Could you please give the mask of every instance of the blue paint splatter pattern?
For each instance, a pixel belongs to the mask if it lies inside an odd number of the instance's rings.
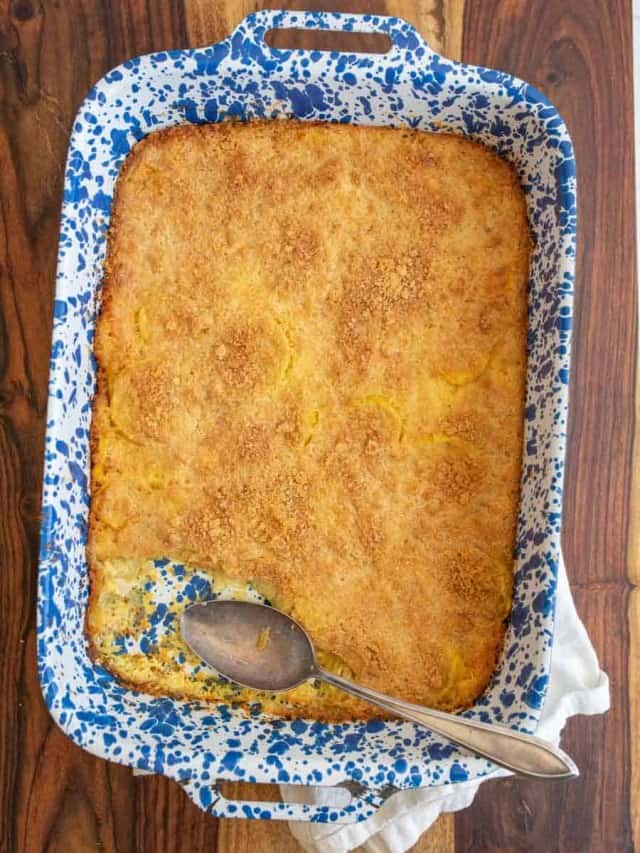
[[[107,759],[175,778],[199,806],[215,815],[299,819],[320,822],[366,820],[394,789],[454,783],[487,775],[493,766],[409,723],[392,722],[332,725],[309,721],[266,721],[257,714],[146,696],[126,689],[88,656],[83,627],[87,596],[86,535],[89,498],[89,430],[95,375],[92,347],[114,182],[131,145],[150,132],[178,124],[254,118],[280,118],[385,125],[461,134],[487,145],[515,164],[524,186],[535,244],[530,278],[529,353],[522,496],[518,530],[513,613],[499,667],[488,689],[467,716],[503,723],[526,733],[535,731],[544,701],[551,651],[561,517],[576,230],[576,179],[572,144],[557,110],[530,85],[497,71],[450,62],[432,52],[412,27],[397,18],[263,11],[247,18],[226,41],[205,49],[164,52],[132,59],[107,74],[89,93],[75,120],[66,168],[51,355],[41,532],[38,611],[38,662],[43,695],[56,722],[80,746]],[[223,799],[215,786],[219,779],[323,785],[358,782],[360,791],[345,808],[271,803],[236,804]],[[264,33],[277,26],[386,32],[393,48],[384,56],[269,49]]]

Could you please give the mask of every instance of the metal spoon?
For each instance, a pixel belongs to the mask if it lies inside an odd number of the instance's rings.
[[[218,673],[243,686],[269,692],[287,691],[310,679],[320,679],[361,699],[374,704],[393,714],[422,725],[434,732],[520,775],[549,780],[563,780],[577,777],[580,773],[571,758],[561,750],[541,739],[518,733],[505,727],[480,722],[395,699],[323,670],[317,662],[312,642],[302,627],[290,617],[273,608],[256,603],[228,600],[216,600],[188,607],[182,617],[182,635],[189,647]]]

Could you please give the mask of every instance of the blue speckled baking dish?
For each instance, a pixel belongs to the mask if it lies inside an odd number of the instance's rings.
[[[83,628],[88,589],[85,549],[89,500],[89,432],[95,372],[92,350],[94,324],[99,307],[106,234],[116,176],[132,144],[147,134],[172,125],[260,117],[386,125],[460,134],[485,143],[516,165],[524,185],[535,243],[530,279],[529,357],[522,486],[512,615],[502,658],[491,685],[467,716],[503,723],[524,732],[535,732],[545,695],[551,654],[562,501],[576,223],[575,167],[571,142],[557,110],[531,86],[501,72],[451,62],[435,54],[408,23],[392,18],[264,11],[246,18],[227,40],[208,48],[158,53],[130,60],[107,74],[88,95],[74,123],[66,171],[57,275],[46,440],[38,603],[38,661],[43,694],[56,723],[79,745],[104,758],[176,779],[198,805],[219,817],[239,816],[330,821],[365,820],[394,789],[455,783],[489,774],[493,765],[438,739],[411,723],[392,722],[331,725],[310,721],[284,722],[236,710],[144,695],[125,688],[89,658]],[[221,780],[332,785],[351,783],[352,801],[344,808],[281,803],[241,803],[223,798],[216,784]],[[264,34],[279,26],[387,33],[393,46],[385,55],[271,49]]]

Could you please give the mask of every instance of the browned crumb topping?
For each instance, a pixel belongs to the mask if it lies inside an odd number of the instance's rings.
[[[511,563],[518,503],[525,366],[526,282],[530,247],[524,197],[513,170],[488,150],[461,138],[398,130],[271,122],[187,127],[152,134],[136,146],[119,178],[112,220],[102,312],[97,325],[95,349],[101,372],[94,408],[90,561],[93,577],[88,631],[102,660],[126,680],[162,692],[216,699],[212,685],[183,681],[179,668],[150,682],[145,663],[110,654],[109,613],[101,598],[122,558],[132,567],[165,555],[254,585],[298,618],[334,667],[344,665],[363,683],[416,702],[448,709],[468,704],[484,689],[495,665],[511,595]],[[332,692],[299,689],[269,710],[333,719],[376,712]],[[138,605],[122,595],[123,621],[134,632]]]

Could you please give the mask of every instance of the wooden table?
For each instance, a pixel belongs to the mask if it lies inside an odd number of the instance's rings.
[[[69,742],[51,721],[41,698],[35,666],[35,612],[38,523],[54,276],[64,162],[72,119],[87,89],[113,66],[132,56],[154,50],[201,45],[222,39],[246,13],[265,5],[375,11],[406,16],[444,55],[511,71],[540,87],[564,113],[576,146],[580,184],[580,231],[564,549],[577,604],[612,682],[612,711],[605,717],[574,719],[568,724],[564,743],[583,771],[579,782],[555,787],[512,781],[486,784],[469,810],[440,820],[415,848],[421,851],[514,851],[620,853],[640,848],[639,780],[638,651],[640,604],[635,586],[640,578],[639,478],[632,484],[636,326],[631,3],[612,0],[395,0],[265,3],[229,0],[1,0],[0,9],[0,834],[1,851],[186,851],[298,851],[285,825],[212,820],[193,806],[175,784],[158,777],[135,779],[130,770],[91,757]]]

